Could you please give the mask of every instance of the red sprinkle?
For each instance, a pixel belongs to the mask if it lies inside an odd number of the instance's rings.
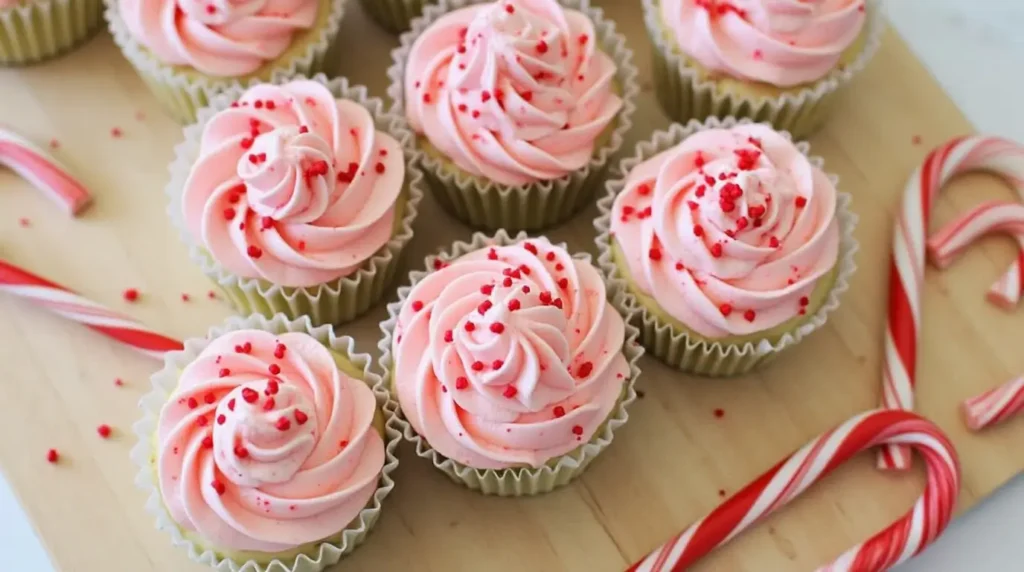
[[[269,397],[264,403],[262,407],[263,411],[270,411],[274,409],[276,405],[276,401],[273,397]]]
[[[524,242],[523,245],[524,249],[525,249],[532,254],[536,255],[538,254],[538,250],[536,246],[532,243],[530,242]]]
[[[230,369],[226,368],[221,368],[218,373],[220,378],[226,377],[230,375]]]
[[[273,363],[268,366],[268,370],[272,375],[276,375],[280,374],[281,370],[280,366],[275,363]]]
[[[513,398],[517,395],[518,391],[516,387],[512,385],[508,385],[503,392],[503,396],[507,398]]]
[[[264,392],[268,395],[276,395],[279,391],[279,385],[278,381],[274,379],[271,379],[267,381],[267,386]]]
[[[46,458],[49,463],[54,464],[58,462],[59,458],[59,452],[55,449],[48,449]]]
[[[556,418],[560,418],[564,416],[566,412],[563,406],[555,406],[553,410],[553,413]]]
[[[216,397],[214,393],[212,392],[207,392],[204,396],[203,398],[205,403],[208,404],[212,404],[216,401]]]
[[[579,425],[574,425],[572,428],[572,433],[578,436],[582,435],[583,433],[583,427]]]
[[[242,393],[243,400],[249,403],[253,403],[257,401],[260,395],[254,390],[250,388],[243,388]]]
[[[455,388],[458,390],[462,390],[468,388],[469,382],[467,378],[463,376],[458,376],[455,381]]]
[[[723,316],[728,316],[730,315],[732,311],[732,307],[729,303],[724,303],[719,306],[719,309]]]
[[[642,184],[637,187],[637,193],[642,196],[645,196],[651,193],[651,189],[650,185],[646,184]]]
[[[722,251],[723,251],[721,243],[714,243],[710,248],[710,252],[713,257],[718,258],[722,256]]]
[[[513,14],[515,11],[514,5],[508,4],[505,7],[505,11],[510,14]]]
[[[282,416],[277,420],[274,427],[280,431],[286,431],[290,429],[291,425],[290,420]]]
[[[481,371],[485,368],[485,364],[481,361],[476,361],[471,364],[471,369],[474,371]]]
[[[513,299],[509,301],[507,306],[509,311],[515,311],[521,309],[521,302],[517,299]]]
[[[713,411],[714,416],[717,418],[721,418],[725,415],[725,411],[720,408],[718,408]]]
[[[305,424],[308,420],[308,415],[300,410],[296,410],[294,416],[297,423],[301,425]]]
[[[539,40],[536,45],[536,51],[541,54],[548,52],[548,47],[547,43],[543,40]]]
[[[123,291],[122,296],[125,301],[132,302],[136,301],[139,297],[139,291],[134,288],[129,288]]]
[[[411,303],[411,307],[413,311],[420,311],[424,307],[424,303],[420,300],[416,300]]]
[[[246,447],[239,445],[234,448],[234,454],[239,458],[244,458],[248,457],[249,453]]]
[[[756,313],[753,309],[749,309],[744,312],[744,318],[749,322],[753,322],[756,317]]]
[[[809,298],[805,296],[799,299],[799,302],[800,306],[807,306],[809,303]]]
[[[217,480],[213,480],[211,483],[211,486],[218,495],[223,495],[226,491],[225,485],[221,481]]]
[[[505,327],[501,322],[495,322],[490,325],[490,329],[493,333],[500,334],[504,331]]]
[[[236,402],[234,398],[233,398],[228,401],[227,406],[230,411],[234,411]]]
[[[198,401],[193,397],[189,397],[186,403],[189,409],[194,409],[198,407]]]
[[[226,416],[223,414],[219,414],[216,418],[216,420],[217,424],[222,425],[226,422]]]
[[[694,235],[699,237],[704,235],[704,230],[702,226],[700,225],[694,225],[694,230],[693,228]]]
[[[504,364],[503,360],[499,359],[497,359],[492,362],[492,369],[496,370],[501,368]]]
[[[190,300],[190,295],[186,293],[182,293],[180,296],[182,301],[185,302],[191,301]]]
[[[675,264],[675,268],[677,271],[681,271],[685,268],[682,262],[676,262]]]
[[[494,286],[494,284],[488,284],[480,287],[480,292],[485,295],[489,295],[493,292]]]
[[[568,288],[569,283],[567,278],[564,277],[559,279],[557,283],[560,289],[564,289],[563,290]]]
[[[260,258],[262,254],[262,250],[258,247],[254,245],[247,246],[247,253],[251,258],[256,259]]]
[[[588,361],[580,365],[577,371],[577,378],[585,378],[589,376],[592,372],[593,368],[593,363]]]
[[[112,430],[110,426],[106,424],[102,424],[97,427],[97,432],[101,438],[106,439],[111,436]]]
[[[380,174],[384,173],[386,169],[385,165],[381,162],[377,162],[375,166],[375,169],[376,173]]]
[[[651,260],[657,261],[661,260],[662,256],[660,249],[656,248],[651,248],[648,253]]]
[[[769,240],[769,246],[772,248],[778,248],[780,244],[780,242],[778,238],[774,236],[771,236]]]
[[[467,321],[464,326],[464,328],[467,332],[471,332],[475,330],[475,325],[472,321]]]
[[[119,138],[123,135],[123,131],[119,128],[115,127],[111,129],[111,136],[115,138]]]
[[[478,307],[478,313],[481,315],[485,315],[488,310],[494,305],[490,300],[484,300]]]
[[[203,448],[212,449],[214,445],[213,441],[212,436],[208,435],[202,439],[201,444]]]
[[[453,341],[453,331],[449,329],[445,331],[444,336],[444,341],[448,343],[454,342]]]
[[[801,208],[805,206],[807,202],[806,198],[802,196],[798,196],[795,201],[795,203],[796,207]]]
[[[114,383],[115,386],[120,387],[124,385],[124,383],[122,379],[120,378],[115,378]]]

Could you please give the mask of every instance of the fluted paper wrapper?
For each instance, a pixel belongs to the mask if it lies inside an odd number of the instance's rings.
[[[684,123],[692,119],[702,120],[708,117],[740,117],[770,124],[778,130],[787,131],[796,139],[803,139],[815,131],[825,121],[842,89],[864,68],[879,48],[885,27],[885,20],[881,3],[877,0],[868,0],[867,37],[861,52],[855,60],[841,69],[832,70],[826,77],[807,87],[795,88],[776,97],[747,97],[718,91],[714,81],[700,78],[696,69],[688,65],[674,44],[675,40],[663,33],[664,25],[658,8],[662,0],[642,0],[646,27],[652,45],[652,71],[657,99],[666,115],[675,121]]]
[[[389,133],[402,145],[406,166],[403,215],[400,227],[385,246],[348,276],[315,286],[298,288],[275,285],[261,279],[239,277],[222,268],[188,231],[183,219],[182,204],[183,189],[199,150],[199,143],[203,127],[215,113],[229,107],[245,90],[238,85],[215,97],[211,107],[200,110],[198,122],[184,129],[185,141],[176,147],[176,157],[170,166],[171,178],[166,190],[170,200],[168,213],[190,250],[190,257],[220,289],[231,304],[242,316],[255,313],[267,316],[282,313],[291,318],[306,315],[316,324],[341,324],[352,320],[366,312],[383,298],[395,276],[401,254],[413,235],[412,225],[418,214],[418,205],[423,196],[423,180],[412,141],[414,136],[400,116],[384,111],[384,103],[378,98],[368,96],[364,86],[350,86],[345,78],[326,79],[322,74],[312,79],[327,86],[336,97],[357,102],[372,113],[377,130]]]
[[[8,8],[0,8],[0,65],[23,65],[41,61],[69,50],[90,37],[101,28],[103,8],[102,0],[29,0],[24,3]]]
[[[572,481],[585,471],[589,465],[612,441],[615,431],[628,420],[627,407],[636,400],[635,384],[640,372],[638,362],[644,351],[637,341],[638,331],[631,323],[631,312],[620,294],[609,302],[624,315],[626,329],[623,353],[629,364],[630,372],[619,400],[609,416],[590,440],[562,457],[550,460],[540,468],[524,467],[498,470],[473,468],[443,456],[429,445],[413,428],[404,417],[396,398],[391,399],[398,405],[388,423],[403,434],[405,439],[413,443],[418,456],[428,459],[455,482],[486,494],[510,497],[527,496],[549,492]],[[429,274],[436,261],[452,261],[466,254],[489,246],[514,244],[528,238],[524,232],[512,237],[500,229],[494,237],[474,232],[471,242],[457,242],[449,249],[439,255],[427,257],[424,264],[428,271],[414,271],[410,273],[410,284],[398,288],[398,300],[388,305],[389,318],[379,325],[384,335],[378,344],[381,354],[380,364],[386,386],[392,391],[391,369],[393,365],[392,340],[399,313],[412,287]],[[574,254],[574,258],[591,263],[590,254]]]
[[[431,0],[360,0],[363,10],[368,15],[382,27],[389,32],[397,34],[408,30],[413,19],[420,17]]]
[[[854,256],[859,247],[853,235],[858,218],[849,209],[851,195],[838,192],[836,212],[840,227],[840,244],[835,281],[824,302],[812,316],[774,342],[766,339],[754,343],[732,344],[690,339],[688,334],[660,320],[635,299],[613,258],[610,230],[612,206],[615,198],[622,190],[629,172],[640,163],[663,151],[672,148],[697,131],[753,123],[747,119],[737,121],[733,118],[719,119],[712,117],[702,123],[692,119],[687,125],[673,124],[669,130],[656,132],[650,140],[637,144],[635,156],[623,160],[617,168],[617,179],[607,181],[605,196],[598,201],[599,215],[594,224],[597,231],[598,264],[617,300],[624,304],[622,311],[634,312],[635,322],[640,330],[640,340],[650,354],[669,365],[686,372],[708,376],[729,376],[747,373],[770,361],[781,352],[791,348],[825,324],[829,314],[839,306],[841,294],[849,288],[849,281],[856,269]],[[795,144],[815,168],[823,169],[824,161],[819,157],[809,155],[810,147],[805,141]],[[838,185],[838,176],[826,174],[833,185]],[[787,138],[792,139],[790,133],[782,132]]]
[[[182,124],[196,122],[199,110],[211,104],[216,95],[238,88],[248,87],[260,83],[272,82],[277,83],[300,76],[311,77],[318,73],[331,71],[332,54],[347,0],[331,0],[328,19],[302,53],[289,59],[276,62],[274,68],[265,76],[246,76],[242,81],[237,78],[205,76],[196,72],[187,76],[169,65],[164,64],[133,37],[119,14],[118,0],[104,0],[106,4],[105,17],[115,42],[150,90],[171,116]]]
[[[373,390],[378,406],[386,417],[392,416],[397,407],[380,376],[372,371],[371,355],[356,352],[354,339],[347,336],[337,337],[329,326],[316,327],[306,318],[291,320],[280,314],[270,319],[255,314],[247,318],[231,317],[223,325],[212,327],[205,338],[195,338],[185,341],[183,350],[166,353],[163,368],[151,377],[152,390],[139,401],[144,416],[132,426],[138,439],[129,456],[139,469],[135,481],[137,486],[148,493],[146,510],[156,518],[157,528],[170,534],[174,545],[185,547],[192,561],[211,566],[220,572],[318,572],[336,563],[362,543],[379,518],[383,501],[395,487],[391,474],[398,466],[396,450],[401,439],[401,433],[392,427],[385,427],[385,461],[377,488],[369,505],[361,511],[356,519],[331,540],[317,544],[314,555],[301,554],[286,561],[274,560],[269,563],[250,561],[241,562],[218,556],[212,549],[198,545],[184,536],[164,506],[155,476],[153,463],[157,455],[153,440],[162,408],[177,387],[181,371],[209,345],[210,341],[230,331],[252,329],[274,333],[297,332],[307,333],[363,371],[363,380]]]
[[[616,64],[615,82],[624,104],[615,119],[606,143],[595,150],[591,159],[583,168],[558,179],[519,186],[503,185],[472,176],[448,162],[424,153],[421,160],[428,187],[445,210],[472,227],[490,230],[502,228],[510,232],[542,229],[565,221],[591,202],[596,191],[602,183],[614,157],[623,145],[625,134],[631,129],[636,96],[639,92],[636,67],[632,64],[633,52],[627,47],[625,37],[616,31],[614,22],[604,18],[602,10],[590,6],[590,0],[559,0],[564,7],[584,13],[593,23],[601,48]],[[404,115],[404,86],[405,68],[411,48],[416,39],[441,16],[455,9],[490,0],[442,0],[435,5],[426,6],[422,17],[412,21],[412,29],[401,36],[400,46],[392,52],[393,63],[387,72],[391,83],[388,90],[395,112]]]

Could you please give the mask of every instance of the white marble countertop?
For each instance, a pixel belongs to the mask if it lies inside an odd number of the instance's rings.
[[[1024,141],[1024,114],[1019,112],[1020,97],[1010,79],[1024,69],[1024,37],[1016,29],[1024,19],[1024,2],[1017,0],[891,0],[886,3],[891,22],[979,131]],[[919,557],[899,567],[897,572],[937,572],[970,570],[974,572],[1003,572],[1020,569],[1020,531],[1024,530],[1024,475],[1019,477],[954,522],[940,540]],[[45,552],[5,481],[0,477],[0,553],[5,555],[6,569],[22,572],[46,572],[54,570]]]

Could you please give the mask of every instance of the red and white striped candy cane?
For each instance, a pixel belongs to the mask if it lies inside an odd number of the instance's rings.
[[[1024,412],[1024,377],[1018,377],[1001,386],[964,401],[962,405],[965,421],[970,429],[977,431],[1002,422],[1016,415]]]
[[[955,175],[973,170],[989,171],[1001,176],[1024,196],[1024,147],[1002,138],[983,136],[970,136],[954,139],[932,151],[915,171],[908,182],[903,198],[902,211],[895,228],[890,274],[890,296],[884,346],[882,405],[887,408],[913,410],[913,393],[916,373],[917,347],[921,323],[921,292],[924,268],[926,236],[932,205],[940,188]],[[883,448],[878,465],[886,469],[904,469],[910,466],[909,450],[905,446],[894,445]]]
[[[72,216],[77,215],[91,203],[92,198],[88,191],[66,171],[54,157],[36,146],[10,129],[0,126],[0,164],[7,166],[62,207]]]
[[[65,288],[0,259],[0,290],[31,301],[51,311],[106,335],[137,350],[157,359],[162,359],[166,352],[182,349],[182,343],[147,329],[135,321],[89,300]]]
[[[1024,210],[1023,204],[997,201],[990,201],[981,204],[951,222],[930,237],[927,242],[928,256],[933,265],[939,268],[945,268],[962,252],[977,239],[986,234],[996,232],[1010,233],[1018,240],[1018,254],[1008,269],[990,288],[986,296],[990,302],[1004,309],[1013,309],[1021,299],[1024,282]]]
[[[850,549],[821,570],[868,572],[885,570],[916,555],[939,536],[951,518],[959,491],[960,469],[955,449],[939,428],[925,419],[911,412],[896,410],[876,410],[860,414],[809,443],[730,498],[706,517],[675,536],[629,568],[626,572],[680,572],[764,517],[786,504],[818,480],[861,451],[882,444],[898,444],[915,448],[924,459],[927,469],[927,478],[923,494],[915,503],[911,511],[885,529]]]

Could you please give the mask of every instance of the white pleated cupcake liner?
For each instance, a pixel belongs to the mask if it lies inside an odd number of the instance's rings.
[[[207,76],[197,73],[186,75],[173,66],[165,64],[135,39],[128,29],[119,12],[118,0],[103,0],[106,4],[105,17],[112,36],[127,60],[131,63],[147,86],[173,118],[184,124],[196,121],[199,110],[211,104],[215,96],[233,89],[245,88],[260,83],[279,83],[300,76],[311,77],[318,73],[331,71],[332,54],[347,0],[330,0],[330,13],[326,23],[303,53],[286,61],[276,62],[276,66],[268,77],[251,77],[241,80],[235,78]]]
[[[0,9],[0,66],[32,64],[53,57],[67,51],[88,39],[101,28],[103,8],[102,0],[30,0],[12,7]]]
[[[212,340],[230,331],[253,329],[275,333],[296,332],[307,333],[333,351],[347,358],[356,367],[362,369],[364,382],[373,390],[378,406],[386,418],[393,416],[397,408],[382,378],[373,371],[373,360],[369,354],[357,353],[354,340],[348,336],[336,336],[329,326],[314,327],[307,317],[291,320],[280,314],[270,319],[255,314],[246,318],[231,317],[223,325],[212,327],[206,337],[186,340],[183,350],[166,353],[163,368],[151,377],[152,390],[140,399],[142,418],[132,426],[138,440],[129,455],[139,469],[135,481],[137,486],[148,493],[146,510],[156,518],[157,528],[170,534],[173,544],[186,548],[190,559],[223,572],[319,572],[336,563],[362,543],[379,518],[383,501],[394,488],[392,474],[398,465],[396,450],[401,439],[401,432],[385,425],[385,461],[378,486],[372,497],[372,503],[361,511],[356,519],[335,537],[317,545],[315,557],[302,553],[286,561],[276,560],[266,563],[251,561],[240,562],[219,556],[212,548],[200,546],[185,536],[169,514],[162,500],[153,465],[158,455],[153,438],[156,431],[161,410],[176,388],[182,370],[199,356]]]
[[[627,409],[636,399],[635,383],[640,373],[638,362],[644,351],[637,341],[639,331],[631,323],[631,313],[620,292],[608,301],[624,316],[626,328],[623,352],[629,364],[630,372],[621,397],[607,419],[587,443],[539,468],[523,467],[498,470],[473,468],[446,457],[431,447],[429,443],[415,431],[402,414],[399,404],[388,423],[404,435],[405,439],[414,444],[417,455],[428,460],[457,483],[486,494],[507,497],[529,496],[549,492],[570,482],[582,474],[594,459],[611,444],[615,431],[629,420]],[[385,385],[393,392],[390,369],[393,365],[392,340],[399,313],[413,287],[430,273],[436,261],[452,261],[466,254],[489,246],[514,244],[528,238],[524,232],[511,238],[503,229],[492,236],[474,232],[470,242],[457,242],[439,255],[433,255],[425,258],[425,271],[410,272],[410,283],[398,288],[398,300],[388,305],[389,318],[379,325],[384,335],[377,345],[381,353],[380,364]],[[573,254],[576,259],[591,264],[590,254]]]
[[[557,179],[518,186],[505,185],[483,180],[426,153],[420,155],[428,187],[445,210],[472,227],[490,230],[502,228],[510,232],[547,228],[565,221],[592,202],[595,193],[604,180],[613,160],[622,148],[626,134],[632,126],[632,117],[639,88],[632,50],[628,48],[625,37],[616,30],[615,23],[605,18],[602,9],[590,6],[590,0],[559,0],[564,7],[584,13],[593,22],[598,41],[603,50],[616,63],[615,81],[624,105],[615,118],[613,129],[607,143],[596,150],[587,165],[579,170]],[[441,0],[425,7],[422,17],[413,20],[410,31],[400,37],[400,46],[392,52],[393,63],[387,73],[391,82],[388,91],[395,112],[404,116],[404,88],[405,66],[414,41],[440,17],[452,10],[492,0]]]
[[[413,236],[413,227],[424,192],[423,176],[419,168],[413,134],[402,117],[386,110],[381,99],[369,96],[364,86],[350,86],[346,78],[327,79],[321,73],[311,79],[326,86],[336,97],[353,101],[368,109],[374,118],[376,128],[395,137],[402,147],[406,165],[406,184],[401,225],[386,245],[351,274],[334,281],[310,287],[283,287],[260,279],[239,277],[225,270],[188,231],[183,217],[182,194],[192,166],[198,156],[200,140],[204,126],[216,113],[227,108],[246,91],[242,86],[235,86],[214,97],[210,106],[199,111],[197,123],[184,128],[185,141],[175,147],[176,156],[170,166],[171,179],[165,191],[170,199],[168,214],[190,250],[190,257],[210,279],[214,281],[234,308],[242,315],[257,313],[267,316],[282,313],[291,318],[308,315],[315,324],[339,324],[351,321],[368,311],[385,296],[397,272],[402,252]]]
[[[680,370],[700,375],[717,377],[743,374],[767,363],[783,351],[793,347],[825,324],[829,315],[839,306],[841,294],[849,289],[849,282],[856,269],[855,254],[859,247],[853,235],[858,218],[850,209],[852,197],[846,193],[838,192],[836,210],[840,228],[838,267],[834,283],[823,304],[807,320],[775,341],[764,339],[757,342],[734,344],[695,339],[671,324],[661,320],[636,299],[613,257],[610,229],[612,208],[616,196],[623,190],[627,176],[634,167],[661,152],[676,146],[692,134],[705,129],[726,128],[753,123],[748,119],[727,118],[720,120],[712,116],[702,123],[692,119],[687,125],[673,124],[669,130],[656,132],[650,140],[637,144],[634,156],[623,160],[617,168],[616,178],[606,183],[606,195],[598,201],[599,215],[594,224],[598,234],[595,240],[599,253],[598,264],[617,300],[624,304],[623,311],[633,312],[640,331],[640,339],[649,354]],[[824,169],[823,158],[810,155],[810,146],[805,142],[797,142],[796,147],[816,169]],[[838,176],[827,174],[832,184],[838,187]],[[788,140],[793,138],[788,132],[781,132]]]
[[[397,34],[408,30],[412,21],[416,18],[420,17],[430,0],[360,0],[360,4],[365,12],[384,29],[392,33]]]
[[[778,130],[790,132],[795,139],[803,139],[818,129],[828,116],[836,100],[836,95],[860,73],[879,49],[886,26],[882,3],[877,0],[867,0],[867,33],[865,45],[856,59],[848,65],[832,71],[824,78],[805,88],[795,88],[776,97],[747,97],[720,91],[714,80],[701,79],[699,70],[689,65],[672,38],[666,35],[663,20],[659,12],[660,0],[642,0],[646,28],[652,45],[652,75],[654,79],[656,96],[665,114],[675,121],[684,123],[692,119],[702,120],[708,117],[740,117],[770,124]]]

